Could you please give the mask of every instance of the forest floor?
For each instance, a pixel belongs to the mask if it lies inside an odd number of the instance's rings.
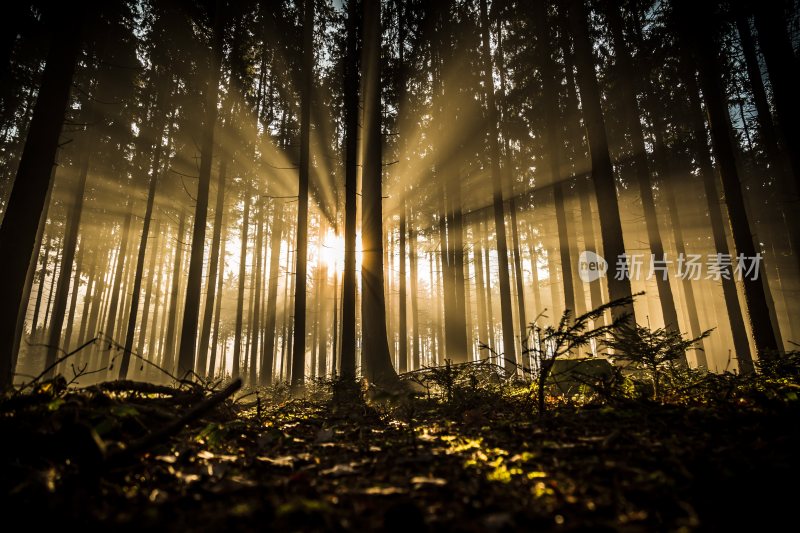
[[[767,407],[743,402],[690,407],[642,401],[600,405],[554,406],[541,417],[523,400],[507,395],[477,395],[465,402],[425,396],[366,400],[316,391],[301,399],[268,399],[261,393],[236,392],[236,398],[198,386],[172,388],[127,382],[74,389],[57,380],[37,385],[32,391],[5,397],[0,404],[0,506],[4,524],[24,524],[31,528],[78,526],[90,530],[251,531],[267,529],[293,531],[382,529],[417,533],[428,530],[474,531],[553,530],[737,530],[793,523],[800,490],[800,402],[779,402]]]

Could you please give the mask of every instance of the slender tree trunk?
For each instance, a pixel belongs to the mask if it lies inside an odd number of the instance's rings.
[[[197,336],[205,246],[205,239],[209,191],[214,143],[214,131],[217,120],[218,89],[221,72],[221,62],[224,26],[221,0],[217,0],[214,17],[213,42],[211,54],[211,68],[206,95],[205,121],[202,138],[200,168],[191,249],[191,258],[187,278],[187,285],[179,351],[178,374],[182,376],[195,370],[195,363]]]
[[[92,305],[90,305],[95,296],[99,299],[100,296],[94,294],[100,276],[106,272],[98,273],[98,258],[101,254],[100,251],[96,251],[93,256],[87,276],[87,284],[85,294],[82,303],[82,312],[78,334],[77,345],[82,345],[86,339],[89,314]]]
[[[616,62],[622,79],[628,81],[619,85],[619,97],[627,130],[631,136],[633,153],[632,158],[642,204],[650,249],[655,261],[665,261],[664,248],[658,224],[643,129],[641,123],[639,106],[636,93],[637,77],[627,44],[624,38],[619,0],[616,0],[606,12],[610,26],[616,54]],[[666,329],[675,332],[679,332],[679,324],[672,289],[668,275],[657,274],[655,277],[661,309]]]
[[[345,136],[345,185],[344,240],[345,252],[343,269],[340,368],[340,373],[343,380],[351,380],[355,378],[356,364],[356,262],[355,258],[357,206],[358,138],[359,126],[358,122],[360,50],[359,0],[348,0],[348,11],[346,25],[346,57],[343,86],[344,90]]]
[[[565,108],[567,134],[571,148],[573,175],[577,181],[576,195],[578,195],[581,214],[581,229],[583,236],[585,252],[597,253],[591,203],[591,198],[594,194],[591,180],[584,173],[584,169],[588,167],[581,131],[580,119],[574,74],[574,63],[567,32],[565,28],[560,41],[560,46],[564,59],[566,86],[564,102]],[[594,309],[602,305],[602,293],[601,282],[599,278],[589,283],[591,309]],[[603,324],[604,318],[600,317],[597,322]]]
[[[81,274],[83,270],[83,263],[87,252],[86,248],[87,243],[82,237],[76,253],[77,257],[73,276],[67,309],[66,318],[67,322],[62,342],[65,351],[69,351],[72,344],[71,342],[75,319],[77,300],[77,295],[79,291],[81,282]]]
[[[600,224],[605,258],[612,266],[619,259],[624,257],[625,249],[616,190],[614,171],[609,152],[605,123],[601,106],[600,93],[595,73],[595,62],[587,25],[587,15],[583,0],[570,0],[569,6],[570,10],[569,14],[574,40],[578,82],[583,108],[583,115],[590,149],[592,174],[600,213]],[[619,278],[610,271],[607,280],[610,300],[615,300],[632,296],[630,281],[626,275]],[[629,315],[635,322],[635,317],[632,304],[612,308],[612,316],[617,320]]]
[[[786,27],[787,17],[783,10],[783,2],[775,1],[771,2],[754,2],[755,23],[758,34],[760,47],[764,57],[772,89],[778,125],[790,162],[795,181],[795,190],[800,193],[800,133],[797,128],[800,118],[800,105],[797,95],[800,90],[800,61],[794,51]]]
[[[84,9],[80,6],[71,5],[56,8],[52,21],[54,29],[36,104],[15,179],[0,228],[0,253],[6,259],[0,263],[0,300],[3,304],[0,308],[0,391],[11,387],[13,376],[14,350],[19,311],[24,290],[24,284],[34,247],[40,219],[45,206],[62,125],[67,107],[76,61],[81,45],[81,28],[84,21]]]
[[[125,272],[124,267],[126,262],[130,228],[132,220],[133,201],[131,198],[121,229],[119,250],[115,269],[113,285],[111,289],[111,296],[106,318],[106,326],[104,332],[107,337],[114,338],[114,333],[116,329],[116,323],[123,279]],[[101,367],[108,368],[108,352],[103,352]]]
[[[413,216],[409,229],[409,240],[410,246],[409,253],[411,284],[411,308],[413,335],[412,339],[413,353],[413,358],[411,366],[411,370],[420,369],[421,363],[420,331],[419,316],[418,289],[418,275],[417,234],[413,227],[414,223]]]
[[[158,334],[157,327],[158,322],[160,297],[166,256],[162,249],[163,237],[161,233],[161,220],[157,217],[154,232],[156,239],[155,244],[151,252],[151,259],[148,269],[148,283],[145,289],[145,297],[142,320],[137,343],[137,351],[151,362],[157,364],[158,359],[155,352],[155,339]],[[145,375],[152,375],[153,366],[148,366]],[[153,306],[152,319],[150,315],[150,309],[152,300],[156,301]]]
[[[234,380],[239,376],[241,364],[243,313],[244,313],[244,300],[246,273],[248,233],[250,202],[250,194],[249,187],[246,183],[243,194],[244,208],[242,221],[241,244],[239,267],[239,272],[236,315],[234,335],[233,358],[231,372],[231,376]]]
[[[259,199],[258,204],[258,214],[256,220],[257,227],[256,232],[256,241],[254,253],[255,259],[255,270],[254,299],[251,330],[252,334],[250,358],[250,372],[249,381],[251,387],[255,387],[258,382],[258,371],[260,364],[259,349],[259,334],[261,330],[260,324],[261,320],[261,296],[263,252],[265,213],[266,207],[263,201]]]
[[[296,270],[295,274],[294,339],[292,366],[292,385],[296,392],[303,386],[305,370],[306,340],[307,261],[308,197],[310,162],[310,115],[312,92],[314,53],[313,46],[314,0],[304,0],[303,47],[303,58],[301,94],[299,188],[297,223]]]
[[[484,223],[481,228],[481,245],[483,249],[483,262],[485,266],[485,285],[486,289],[487,321],[488,334],[487,343],[491,350],[496,350],[496,342],[494,312],[494,308],[492,296],[490,254],[488,244],[486,240],[486,232],[488,227],[488,223]]]
[[[224,158],[220,161],[215,208],[214,226],[208,272],[207,293],[206,297],[197,359],[196,372],[202,377],[206,375],[206,369],[214,308],[216,298],[221,297],[216,291],[217,277],[217,271],[219,267],[222,229],[223,223],[226,173],[227,169],[227,162]],[[213,375],[213,366],[209,371]]]
[[[691,31],[690,38],[698,61],[700,80],[706,106],[713,149],[718,163],[724,191],[730,226],[736,254],[753,259],[756,253],[741,188],[733,145],[731,139],[731,129],[724,89],[721,84],[721,72],[712,35],[707,32],[707,28],[713,28],[713,17],[705,10],[711,7],[704,5],[700,10],[694,9],[690,20],[697,24],[697,17],[708,25],[701,31]],[[757,352],[760,357],[772,357],[778,348],[769,313],[763,271],[756,280],[746,276],[743,280],[745,300]],[[742,354],[737,353],[741,372],[752,373],[752,362]],[[689,7],[680,2],[680,7],[685,10]]]
[[[217,276],[217,283],[215,303],[213,331],[213,339],[211,343],[211,350],[208,373],[208,378],[213,379],[216,374],[215,370],[217,363],[217,355],[219,339],[219,332],[221,312],[221,307],[223,295],[224,269],[224,261],[227,238],[223,238],[221,242],[221,248],[220,252],[222,260],[219,266]],[[220,376],[224,376],[224,370],[225,362],[223,358],[221,362],[221,369]]]
[[[483,257],[482,236],[475,234],[473,249],[473,258],[475,269],[475,273],[478,311],[477,313],[479,341],[483,344],[489,345],[489,333],[487,321],[486,293],[484,283],[485,278],[484,271]],[[474,230],[481,231],[478,225]]]
[[[130,363],[130,359],[134,346],[134,341],[144,267],[148,240],[161,164],[162,150],[161,135],[164,127],[154,127],[156,141],[147,196],[142,232],[140,240],[133,286],[124,350],[120,365],[119,378],[126,379]],[[147,323],[143,319],[143,324]],[[150,276],[152,277],[152,270]]]
[[[283,227],[283,212],[277,205],[273,208],[273,216],[270,249],[270,262],[267,294],[266,323],[264,331],[265,338],[262,356],[261,379],[259,383],[263,386],[272,385],[275,346],[276,328],[276,313],[278,284],[280,273],[280,252]]]
[[[165,335],[163,359],[162,367],[169,372],[174,371],[175,343],[175,334],[180,283],[180,275],[183,262],[183,240],[185,235],[186,217],[185,211],[181,209],[180,216],[179,225],[176,236],[175,250],[170,297],[167,328]]]
[[[488,116],[488,126],[489,158],[491,162],[491,173],[493,185],[493,206],[498,258],[499,276],[504,365],[506,372],[510,373],[515,371],[517,361],[515,343],[509,272],[508,256],[502,183],[502,177],[500,167],[499,134],[496,115],[497,111],[495,102],[490,41],[490,33],[486,0],[480,0],[482,41],[484,68],[484,79]]]
[[[35,303],[32,324],[31,336],[36,335],[36,329],[37,331],[41,305],[47,273],[47,269],[52,248],[53,237],[49,236],[42,259],[42,268],[38,283],[36,302]]]

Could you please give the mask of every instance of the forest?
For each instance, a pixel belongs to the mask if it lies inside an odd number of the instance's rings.
[[[794,0],[118,0],[63,2],[12,0],[0,20],[0,501],[9,524],[186,531],[255,530],[647,531],[782,527],[794,520],[800,469],[800,110],[800,2]]]

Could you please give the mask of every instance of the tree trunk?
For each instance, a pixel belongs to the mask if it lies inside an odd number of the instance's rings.
[[[207,293],[206,297],[198,351],[196,371],[201,377],[205,377],[211,331],[216,298],[222,298],[216,291],[218,269],[223,270],[220,266],[220,254],[223,219],[225,207],[224,201],[225,197],[225,185],[227,166],[227,161],[223,158],[220,162],[216,196],[214,226],[208,272]],[[213,368],[209,371],[213,374]]]
[[[398,378],[391,361],[386,328],[386,309],[384,291],[382,188],[382,159],[380,59],[381,43],[381,15],[379,2],[364,1],[365,94],[363,128],[365,133],[362,187],[362,360],[366,376],[374,383],[391,384]]]
[[[708,33],[708,28],[713,28],[713,17],[706,10],[711,7],[703,5],[700,10],[685,11],[683,20],[698,24],[698,17],[707,26],[697,26],[687,34],[697,58],[701,85],[706,107],[713,149],[718,163],[724,191],[730,226],[736,254],[753,259],[756,253],[741,188],[731,136],[731,129],[724,89],[721,84],[721,73],[718,59],[713,51],[717,49],[712,35]],[[757,352],[760,357],[772,357],[779,347],[770,321],[763,276],[754,280],[746,276],[743,280],[745,300]],[[741,372],[752,372],[752,361],[737,352]],[[685,10],[689,7],[683,1],[678,5]]]
[[[117,341],[114,337],[115,328],[123,279],[125,272],[124,268],[127,257],[127,251],[130,229],[132,220],[133,200],[129,199],[129,205],[121,229],[119,250],[115,269],[113,285],[111,289],[111,297],[106,316],[106,325],[104,332],[106,336]],[[101,362],[101,367],[108,368],[108,363],[109,355],[107,350],[102,355]]]
[[[343,85],[344,91],[345,135],[344,150],[345,162],[345,182],[344,243],[345,251],[343,271],[341,329],[340,374],[343,380],[351,380],[355,378],[356,362],[356,265],[355,257],[356,236],[358,161],[358,129],[359,96],[360,40],[359,9],[358,0],[348,0],[346,27],[346,56]]]
[[[243,194],[244,207],[243,211],[240,254],[236,317],[235,322],[233,354],[233,358],[231,372],[232,379],[239,377],[241,368],[242,334],[244,307],[244,299],[246,274],[247,252],[248,233],[250,202],[250,196],[249,185],[245,184]]]
[[[413,358],[411,366],[411,370],[419,369],[421,365],[421,358],[419,312],[418,293],[417,235],[414,229],[414,219],[412,215],[409,227],[409,242],[410,244],[409,253],[411,284],[411,308],[413,335],[412,341],[413,349]]]
[[[787,17],[783,10],[783,2],[775,1],[769,2],[754,2],[755,21],[760,47],[764,57],[772,89],[778,125],[790,162],[795,182],[796,193],[800,193],[800,133],[797,128],[800,118],[800,105],[797,95],[800,90],[800,63],[794,51],[786,29]]]
[[[265,338],[264,349],[262,355],[262,362],[260,384],[264,386],[272,385],[275,346],[277,293],[280,270],[280,252],[283,227],[283,212],[277,205],[273,208],[273,216],[270,246],[270,258],[269,277],[267,293],[266,322],[264,332]]]
[[[595,62],[588,30],[587,13],[582,0],[570,0],[569,14],[574,40],[578,82],[583,108],[583,115],[590,149],[592,174],[599,208],[601,232],[605,259],[613,266],[619,258],[624,258],[625,249],[616,190],[614,171],[609,152],[605,123],[601,106],[600,93],[595,72]],[[632,296],[630,281],[626,275],[619,279],[610,270],[607,279],[610,301]],[[612,316],[616,319],[622,319],[628,314],[634,322],[635,318],[632,304],[612,308]]]
[[[214,17],[213,40],[211,55],[211,67],[206,95],[205,121],[201,145],[200,166],[195,213],[191,245],[191,258],[187,278],[187,285],[181,333],[178,366],[178,375],[182,377],[194,371],[202,281],[205,246],[205,239],[209,192],[214,144],[214,131],[217,119],[218,88],[221,72],[221,58],[223,50],[223,32],[224,28],[222,6],[222,2],[217,0]]]
[[[174,369],[175,343],[175,334],[180,283],[180,274],[182,270],[183,258],[183,240],[185,235],[186,217],[185,211],[181,208],[180,213],[179,226],[176,235],[175,251],[172,275],[172,279],[170,295],[167,327],[165,335],[162,366],[167,371],[171,373]]]
[[[0,263],[0,299],[3,303],[0,313],[0,390],[7,390],[12,385],[16,329],[26,276],[36,239],[40,218],[44,208],[64,117],[67,107],[76,61],[81,45],[81,29],[84,19],[82,6],[57,6],[52,20],[54,31],[39,89],[39,93],[15,179],[0,228],[0,253],[6,259]]]
[[[643,129],[641,124],[639,107],[636,94],[637,80],[629,50],[623,34],[620,0],[616,0],[606,13],[611,30],[616,56],[616,62],[621,78],[624,82],[619,85],[619,94],[620,106],[627,130],[631,137],[632,157],[645,219],[645,223],[651,252],[654,261],[665,261],[664,248],[658,224]],[[680,330],[672,289],[668,275],[655,274],[656,284],[665,327],[669,331],[676,332]]]
[[[224,261],[227,238],[223,238],[221,242],[220,257],[223,259],[218,269],[214,316],[213,333],[213,339],[211,342],[211,351],[208,369],[208,379],[214,379],[216,375],[215,369],[217,362],[217,355],[219,339],[219,330],[221,313],[222,293],[224,277]],[[220,376],[224,376],[224,368],[225,362],[223,358],[221,362],[221,369]]]
[[[35,275],[41,250],[50,202],[50,198],[52,194],[52,182],[48,189],[42,212],[40,218],[36,236],[34,249],[31,256],[25,281],[25,289],[21,298],[20,307],[17,317],[14,346],[12,352],[12,358],[11,367],[15,370],[18,359],[20,346],[25,332],[25,324]],[[44,272],[39,281],[39,290],[37,296],[37,304],[33,319],[32,334],[35,332],[36,312],[38,312],[38,307],[44,276]],[[45,266],[49,250],[49,239],[48,244],[43,261]],[[51,174],[51,181],[56,169],[55,165]]]
[[[134,346],[134,341],[144,267],[147,246],[161,164],[162,150],[162,140],[163,126],[154,128],[156,142],[152,164],[141,237],[139,247],[135,272],[125,343],[125,347],[120,364],[119,379],[127,379],[130,359]],[[149,275],[152,277],[152,270]]]
[[[256,240],[254,252],[255,260],[255,272],[254,297],[253,310],[251,322],[250,370],[249,380],[250,386],[254,388],[258,382],[258,370],[260,365],[259,350],[259,334],[261,330],[260,324],[261,320],[261,295],[262,275],[265,210],[264,200],[258,199],[258,214],[256,220]]]
[[[297,230],[295,280],[294,330],[292,369],[292,386],[296,393],[302,388],[305,375],[307,278],[308,206],[308,199],[310,160],[310,114],[312,93],[314,53],[313,46],[314,0],[304,0],[303,49],[302,83],[301,87],[300,148]]]
[[[508,256],[502,183],[502,177],[500,167],[499,134],[497,120],[497,109],[495,104],[490,41],[490,33],[487,9],[487,0],[480,0],[482,43],[484,67],[484,79],[488,117],[488,125],[487,129],[493,188],[493,209],[496,234],[499,276],[502,330],[503,330],[503,349],[504,367],[507,373],[512,373],[516,370],[517,359],[516,355],[509,271]]]

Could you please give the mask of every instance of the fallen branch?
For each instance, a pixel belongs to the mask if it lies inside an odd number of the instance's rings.
[[[158,394],[172,396],[191,394],[184,390],[169,386],[130,380],[119,380],[115,381],[108,381],[87,387],[87,391],[97,390],[105,392],[126,392],[146,394]]]
[[[181,416],[175,419],[159,430],[134,441],[124,449],[109,455],[108,463],[115,463],[124,462],[145,451],[163,442],[179,432],[182,428],[205,414],[224,401],[242,387],[242,378],[237,378],[224,389],[216,393],[192,407]]]

